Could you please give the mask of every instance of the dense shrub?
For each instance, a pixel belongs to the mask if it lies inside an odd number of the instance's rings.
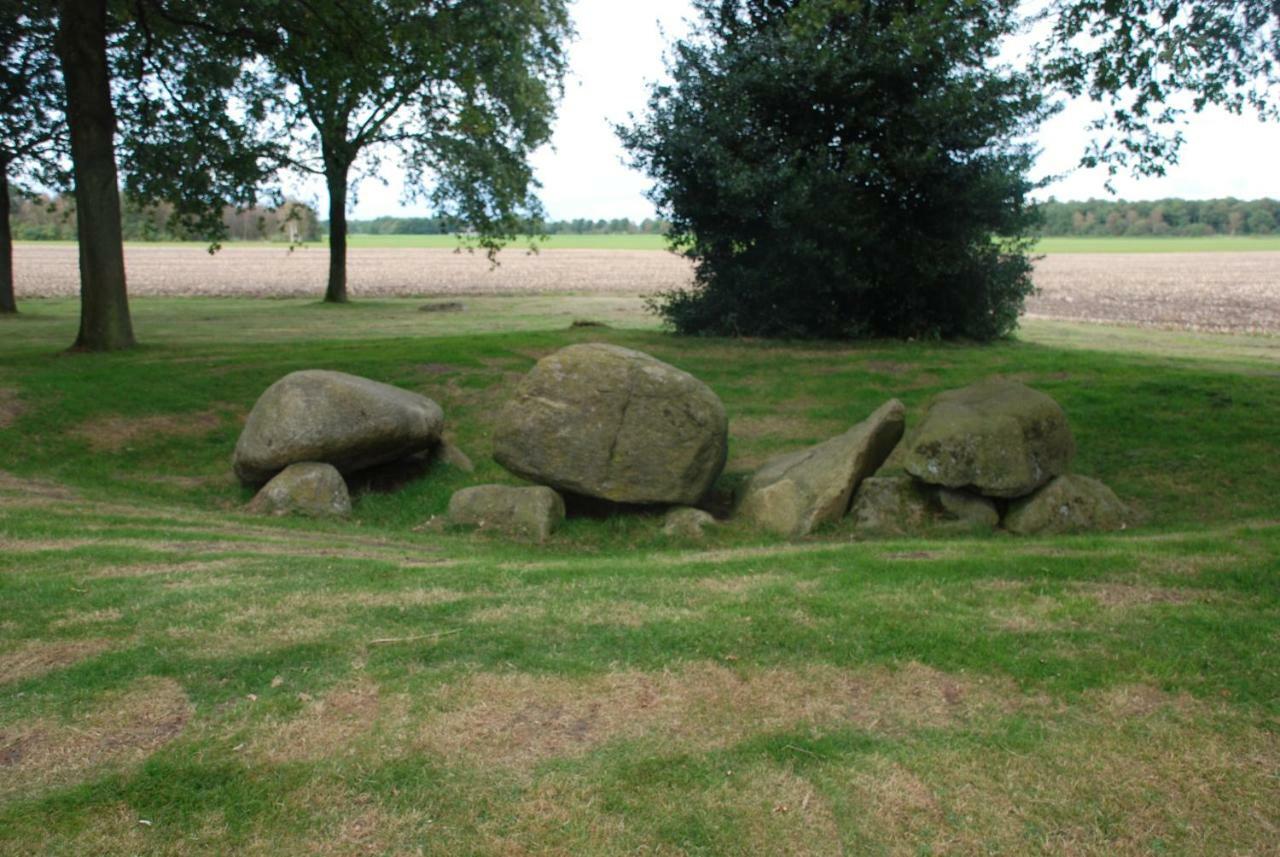
[[[1019,138],[1044,115],[1043,101],[1026,77],[993,65],[1000,40],[1011,28],[1013,0],[701,0],[695,34],[673,46],[672,84],[655,87],[645,117],[618,132],[638,165],[656,181],[650,197],[670,221],[672,242],[697,262],[695,285],[660,296],[653,307],[681,333],[842,338],[872,336],[994,338],[1010,332],[1032,287],[1026,237],[1036,222],[1027,175],[1034,154]]]

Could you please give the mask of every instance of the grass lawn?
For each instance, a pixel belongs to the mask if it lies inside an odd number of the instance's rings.
[[[0,319],[0,854],[717,854],[1276,854],[1280,799],[1280,341],[1031,322],[1018,340],[983,348],[923,343],[817,344],[674,338],[654,329],[636,301],[616,298],[475,298],[462,314],[421,314],[412,299],[329,307],[304,301],[135,300],[140,350],[108,356],[60,355],[75,333],[74,301],[27,300],[20,317]],[[1058,398],[1071,418],[1080,449],[1076,471],[1101,478],[1141,512],[1143,525],[1113,535],[860,540],[843,524],[790,544],[728,523],[701,544],[664,539],[658,515],[573,519],[544,546],[422,527],[460,486],[512,479],[488,458],[492,414],[540,354],[587,339],[644,349],[705,379],[727,404],[732,436],[726,487],[773,454],[830,437],[896,395],[914,420],[934,393],[995,374],[1020,378]],[[363,492],[350,523],[252,518],[239,511],[251,494],[233,481],[228,461],[244,416],[262,390],[286,371],[337,368],[418,390],[445,406],[449,436],[477,463],[474,475],[440,466],[395,493]],[[584,317],[612,327],[568,329]]]

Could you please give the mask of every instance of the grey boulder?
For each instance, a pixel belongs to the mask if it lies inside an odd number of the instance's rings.
[[[332,465],[314,462],[291,464],[263,486],[248,506],[248,511],[259,514],[281,515],[299,514],[317,517],[348,517],[352,510],[348,487],[341,474]]]
[[[740,516],[767,530],[791,537],[805,536],[820,524],[838,520],[848,512],[852,495],[863,480],[875,473],[902,437],[905,421],[903,404],[895,399],[884,404],[868,418],[843,434],[812,447],[772,459],[753,475],[745,488],[738,510]]]
[[[991,530],[999,524],[1000,516],[996,504],[988,498],[958,489],[942,488],[937,490],[936,496],[940,514],[948,528],[957,529]]]
[[[563,500],[557,492],[544,486],[519,487],[493,484],[469,487],[455,493],[449,502],[447,518],[450,525],[496,531],[544,542],[565,519],[565,508]]]
[[[440,440],[445,418],[439,405],[424,396],[372,380],[334,371],[308,370],[288,374],[266,390],[251,410],[232,457],[236,474],[245,484],[261,484],[289,465],[300,462],[326,462],[345,474],[403,458],[430,448]]]
[[[568,492],[618,503],[694,505],[707,491],[723,469],[727,453],[727,416],[721,401],[710,388],[687,373],[640,352],[606,344],[572,345],[542,359],[525,377],[496,420],[493,458],[509,471],[528,480]]]
[[[1027,495],[1057,475],[1067,472],[1075,451],[1075,442],[1063,410],[1053,399],[1018,382],[994,379],[936,396],[912,437],[902,465],[907,471],[926,483],[952,488],[968,488],[985,496],[1011,498]]]
[[[1050,534],[1124,529],[1131,513],[1108,486],[1095,479],[1076,475],[1059,476],[1029,497],[1014,501],[1006,512],[1003,524],[1006,529],[1017,534]]]
[[[716,524],[715,518],[709,513],[701,509],[681,506],[669,510],[664,517],[662,532],[668,537],[692,540],[701,540],[705,535],[705,529]]]
[[[912,533],[925,528],[937,512],[936,499],[931,488],[906,475],[873,477],[863,480],[855,495],[850,513],[856,532],[867,534],[886,535]]]

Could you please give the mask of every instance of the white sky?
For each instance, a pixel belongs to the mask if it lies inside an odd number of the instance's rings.
[[[570,49],[571,69],[552,144],[535,154],[534,165],[543,187],[540,194],[550,219],[630,217],[636,221],[653,215],[653,207],[642,195],[649,184],[644,176],[624,165],[624,153],[610,124],[626,120],[629,112],[641,113],[648,98],[648,83],[664,76],[663,56],[667,43],[685,32],[684,19],[693,16],[689,0],[575,0],[571,9],[579,36]],[[1280,125],[1214,110],[1193,117],[1184,131],[1186,138],[1178,163],[1162,178],[1133,179],[1123,175],[1115,181],[1119,197],[1128,199],[1280,196]],[[1089,136],[1084,126],[1099,108],[1085,101],[1071,106],[1044,126],[1037,137],[1042,154],[1037,166],[1040,174],[1066,173],[1075,166]],[[423,204],[401,205],[402,188],[397,173],[386,170],[387,185],[367,180],[361,186],[352,216],[361,219],[398,214],[427,214]],[[1106,196],[1104,170],[1076,171],[1041,192],[1065,200]],[[305,192],[324,208],[323,188],[308,187]]]

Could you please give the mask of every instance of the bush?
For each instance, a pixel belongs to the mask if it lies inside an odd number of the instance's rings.
[[[1012,27],[1010,0],[936,0],[914,4],[885,0],[701,0],[701,23],[689,39],[674,44],[671,85],[655,87],[644,119],[618,131],[636,164],[656,181],[650,197],[671,222],[671,243],[696,261],[695,285],[659,296],[651,306],[681,333],[801,337],[966,337],[987,340],[1010,333],[1032,288],[1028,236],[1038,221],[1028,198],[1032,149],[1017,139],[1046,114],[1041,97],[1025,76],[992,68],[999,40]]]

